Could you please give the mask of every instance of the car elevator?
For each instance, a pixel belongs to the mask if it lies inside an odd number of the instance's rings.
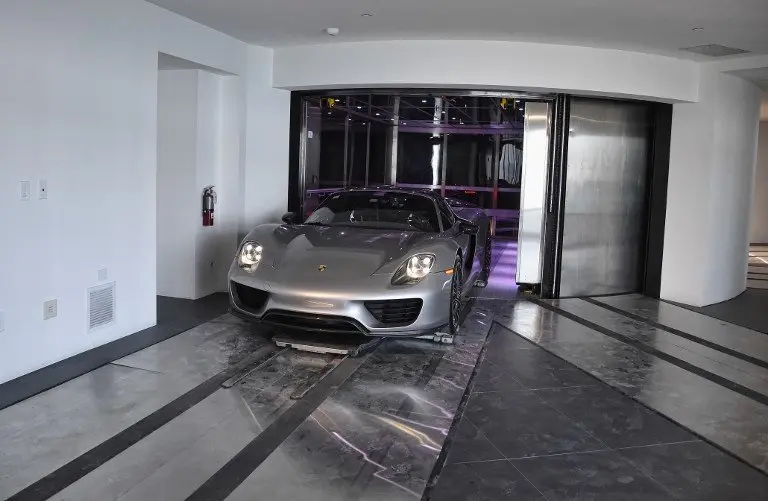
[[[510,92],[380,89],[293,92],[292,96],[290,210],[306,217],[329,194],[344,188],[382,185],[438,191],[444,196],[482,207],[493,220],[495,263],[490,286],[506,298],[523,291],[550,298],[638,292],[659,296],[671,120],[671,104],[563,95]]]

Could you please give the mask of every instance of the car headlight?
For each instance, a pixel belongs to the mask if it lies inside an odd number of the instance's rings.
[[[238,264],[241,269],[252,272],[257,268],[262,258],[263,252],[263,248],[260,244],[250,241],[242,245],[238,254]]]
[[[436,258],[434,254],[426,253],[421,253],[409,257],[398,269],[395,273],[392,280],[392,285],[401,285],[414,284],[419,282],[429,274],[434,265]]]

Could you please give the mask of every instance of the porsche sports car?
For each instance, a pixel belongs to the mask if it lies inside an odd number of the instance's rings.
[[[229,287],[232,311],[242,317],[273,325],[335,333],[360,333],[373,336],[413,336],[441,332],[453,336],[458,330],[465,297],[474,286],[484,286],[489,274],[491,254],[490,220],[483,210],[464,203],[453,203],[435,193],[401,189],[345,189],[329,196],[299,225],[291,213],[284,215],[282,224],[267,224],[256,227],[243,239],[229,272]]]

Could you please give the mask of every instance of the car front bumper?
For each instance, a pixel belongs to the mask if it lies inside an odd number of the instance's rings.
[[[449,318],[450,276],[442,272],[432,273],[416,285],[396,286],[391,285],[391,275],[371,275],[349,283],[303,283],[299,285],[287,285],[278,280],[273,270],[252,274],[232,265],[229,277],[229,289],[232,311],[240,317],[283,326],[330,332],[354,331],[373,336],[413,336],[433,331],[447,324]],[[420,300],[420,307],[414,320],[405,322],[391,320],[407,307],[407,311],[411,312]],[[381,304],[391,312],[384,314],[386,321],[382,321]],[[378,312],[378,319],[373,312]]]

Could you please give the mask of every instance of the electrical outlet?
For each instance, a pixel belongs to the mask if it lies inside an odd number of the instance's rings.
[[[5,312],[1,310],[0,311],[0,333],[4,332],[5,328]]]
[[[29,201],[31,197],[31,188],[30,181],[20,181],[20,190],[19,194],[20,200],[25,201]]]
[[[38,199],[43,200],[48,198],[47,180],[43,179],[40,179],[38,185]]]
[[[46,320],[51,319],[57,316],[57,299],[46,301],[43,304],[43,319]]]
[[[106,281],[108,278],[108,272],[107,268],[103,268],[99,270],[98,271],[98,281]]]

